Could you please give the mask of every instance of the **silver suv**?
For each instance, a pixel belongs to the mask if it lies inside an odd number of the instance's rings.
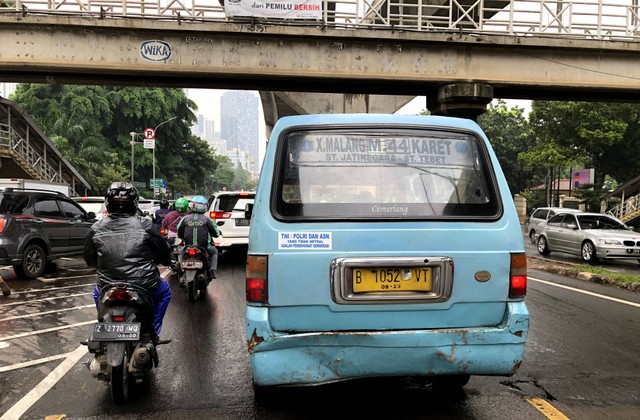
[[[566,212],[582,212],[577,209],[557,207],[540,207],[535,209],[534,210],[529,219],[527,230],[528,236],[532,244],[536,244],[536,237],[538,230],[539,225],[551,217],[559,213]]]
[[[77,202],[62,193],[31,189],[4,188],[0,190],[0,265],[11,264],[18,277],[31,279],[42,275],[48,263],[58,258],[82,255],[87,232],[96,219],[94,211],[87,213]]]
[[[223,236],[215,239],[216,246],[223,250],[240,245],[247,245],[248,241],[250,225],[250,219],[245,218],[245,208],[246,204],[253,204],[255,196],[255,192],[251,191],[222,191],[214,194],[210,199],[209,216],[218,227]]]

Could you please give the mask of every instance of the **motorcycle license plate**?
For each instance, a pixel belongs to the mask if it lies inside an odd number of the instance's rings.
[[[203,265],[202,261],[196,260],[186,260],[181,262],[181,268],[188,269],[199,269],[203,267]]]
[[[136,341],[140,339],[141,327],[141,323],[98,323],[94,325],[93,337],[93,341]]]

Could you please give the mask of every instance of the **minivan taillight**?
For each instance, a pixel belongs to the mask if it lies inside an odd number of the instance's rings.
[[[213,220],[220,219],[227,219],[231,218],[232,213],[230,212],[211,211],[209,215],[209,218]]]
[[[268,303],[268,284],[267,277],[268,257],[266,256],[247,255],[246,270],[246,301],[254,303]]]
[[[4,217],[0,217],[0,233],[2,233],[5,227],[6,223],[6,219]]]
[[[527,267],[526,254],[522,253],[523,254],[511,254],[510,282],[509,287],[509,298],[521,298],[526,295],[527,279]]]

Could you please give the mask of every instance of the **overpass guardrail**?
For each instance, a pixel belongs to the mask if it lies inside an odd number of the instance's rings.
[[[142,18],[182,21],[207,22],[249,22],[255,25],[304,26],[320,26],[328,28],[469,33],[520,36],[557,37],[590,40],[640,41],[640,7],[638,0],[427,0],[323,0],[321,19],[292,19],[257,17],[230,17],[226,15],[224,6],[214,0],[0,0],[0,14],[11,13],[19,15],[49,14],[94,17],[105,19]],[[255,0],[266,4],[270,0]]]

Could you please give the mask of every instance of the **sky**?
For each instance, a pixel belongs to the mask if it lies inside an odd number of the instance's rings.
[[[198,110],[195,114],[202,114],[207,119],[213,119],[215,122],[215,131],[220,131],[220,96],[228,90],[206,89],[188,89],[188,97],[198,104]],[[413,115],[418,114],[426,108],[426,96],[418,96],[395,113]],[[261,104],[259,100],[260,107],[259,134],[260,132],[259,153],[259,161],[262,162],[267,144],[266,131]],[[510,108],[517,106],[525,109],[525,115],[530,111],[531,100],[504,100]],[[253,91],[255,95],[259,97],[258,91]]]
[[[189,89],[188,96],[198,104],[198,114],[203,114],[208,119],[212,119],[216,121],[215,126],[217,131],[219,131],[220,125],[220,97],[227,90],[203,89]],[[426,108],[426,96],[417,96],[416,98],[396,112],[403,114],[417,114]],[[512,107],[517,106],[523,108],[528,112],[530,109],[531,100],[506,100],[507,106]],[[264,123],[261,118],[261,124],[260,128],[262,133],[264,133]],[[262,115],[262,109],[260,109],[260,115]],[[258,92],[254,92],[258,97]]]

